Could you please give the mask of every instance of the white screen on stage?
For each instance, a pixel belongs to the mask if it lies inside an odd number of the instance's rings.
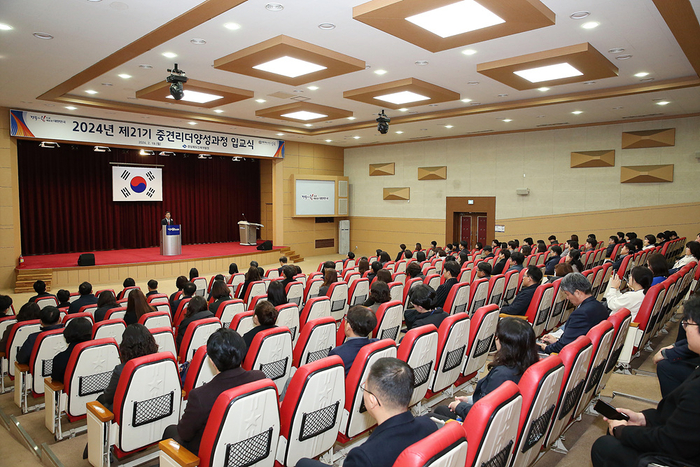
[[[335,180],[314,180],[296,179],[295,192],[295,200],[296,210],[295,215],[302,216],[302,215],[331,216],[335,215]]]

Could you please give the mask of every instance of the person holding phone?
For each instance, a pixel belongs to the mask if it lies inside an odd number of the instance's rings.
[[[700,419],[700,367],[697,367],[680,386],[660,401],[656,409],[650,409],[638,412],[619,407],[617,411],[627,415],[630,420],[616,420],[605,418],[608,424],[608,435],[599,438],[592,446],[591,455],[593,467],[635,467],[640,464],[640,458],[647,458],[654,462],[676,461],[700,465],[700,431],[697,424]],[[689,349],[700,354],[700,296],[685,302],[681,325],[686,331]]]

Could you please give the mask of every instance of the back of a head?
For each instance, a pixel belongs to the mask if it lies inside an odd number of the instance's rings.
[[[285,294],[285,290],[284,286],[280,280],[270,281],[267,292],[267,300],[271,302],[274,306],[278,306],[287,303],[287,299]]]
[[[208,308],[207,300],[203,297],[198,295],[192,298],[188,303],[188,306],[185,313],[185,318],[188,318]]]
[[[547,251],[547,247],[546,244],[542,243],[538,243],[537,246],[537,252],[539,253],[543,253]]]
[[[34,290],[37,294],[41,294],[46,292],[46,286],[45,282],[41,280],[37,280],[33,285]]]
[[[124,288],[131,287],[135,286],[136,284],[134,279],[129,277],[123,281],[123,286]]]
[[[34,302],[28,302],[23,305],[17,313],[17,321],[26,321],[39,319],[40,315],[40,307]]]
[[[191,282],[194,278],[200,277],[199,276],[199,272],[197,268],[191,268],[189,272],[189,278]]]
[[[406,245],[402,243],[402,244],[399,245],[400,250],[402,251],[406,249]]]
[[[239,272],[237,264],[234,262],[235,263],[230,263],[229,268],[229,275],[237,274]]]
[[[441,248],[439,248],[437,252],[437,254],[439,257],[443,257],[447,256],[447,254],[445,250]]]
[[[569,263],[563,262],[565,263],[560,263],[556,264],[554,269],[556,278],[557,277],[563,277],[570,273],[573,273],[573,269],[571,265]]]
[[[66,341],[69,345],[75,343],[85,342],[91,340],[92,336],[92,323],[86,318],[81,317],[72,319],[67,324],[63,334]]]
[[[119,347],[122,363],[128,362],[129,360],[158,352],[158,347],[153,336],[149,330],[142,324],[135,323],[127,326],[122,336],[122,341]]]
[[[647,258],[647,262],[651,271],[655,277],[659,276],[663,277],[667,277],[669,273],[667,260],[663,254],[659,253],[653,253]]]
[[[407,275],[411,278],[415,278],[421,274],[421,266],[416,262],[412,262],[407,265],[406,270]]]
[[[186,276],[179,276],[176,280],[176,286],[178,290],[183,290],[184,286],[188,283],[188,280]]]
[[[561,281],[561,289],[572,294],[573,294],[577,291],[581,291],[585,295],[590,295],[592,291],[591,283],[588,280],[583,274],[575,272],[566,275]]]
[[[526,244],[521,247],[521,252],[524,256],[528,256],[532,253],[532,249],[530,245]]]
[[[634,240],[633,239],[637,238],[637,236],[636,232],[628,232],[624,235],[630,240]]]
[[[237,368],[241,365],[246,353],[246,345],[244,340],[235,330],[228,328],[220,328],[208,337],[207,344],[207,355],[211,360],[220,372]]]
[[[550,235],[548,238],[549,241],[552,242],[557,240],[557,237],[554,235]]]
[[[296,272],[293,266],[288,265],[284,265],[282,269],[282,274],[286,280],[293,280],[294,276]]]
[[[578,235],[574,234],[573,233],[570,237],[570,239],[578,243],[579,242],[579,238]]]
[[[506,260],[510,258],[511,258],[512,254],[510,250],[506,248],[502,248],[499,254],[503,254],[503,255]]]
[[[250,260],[249,266],[252,267],[257,268],[259,267],[259,263],[256,261],[252,260],[251,262]]]
[[[70,297],[70,293],[68,290],[64,289],[59,289],[56,294],[57,298],[59,301],[59,303],[64,303],[69,301]],[[0,310],[2,309],[1,307]]]
[[[382,251],[382,253],[380,255],[380,262],[385,263],[391,261],[391,258],[388,252],[384,251]]]
[[[350,308],[346,317],[346,319],[354,334],[359,337],[367,337],[373,331],[377,324],[377,319],[375,313],[370,309],[361,305],[355,305]]]
[[[372,271],[376,274],[381,268],[382,270],[382,265],[380,262],[376,261],[375,261],[371,263],[371,267]]]
[[[409,250],[405,250],[404,253],[404,258],[407,259],[411,259],[413,257],[413,253]]]
[[[508,246],[509,248],[514,250],[518,248],[518,246],[516,242],[512,240],[508,242]]]
[[[388,284],[388,283],[392,281],[392,276],[388,269],[379,269],[381,270],[377,271],[376,276],[377,282],[384,282]]]
[[[365,259],[361,259],[358,264],[358,269],[360,273],[361,274],[362,274],[370,269],[369,262],[369,261]]]
[[[211,292],[211,296],[216,300],[230,297],[230,291],[224,280],[215,280],[212,286]]]
[[[4,314],[12,305],[13,301],[11,297],[7,295],[0,295],[0,315]]]
[[[102,307],[111,304],[116,304],[116,298],[113,292],[109,290],[105,290],[99,294],[98,299],[97,306]]]
[[[324,274],[324,284],[325,286],[329,286],[331,284],[338,282],[338,277],[337,270],[334,268],[326,268]]]
[[[499,320],[496,331],[496,335],[500,344],[500,350],[497,351],[493,361],[488,367],[491,368],[501,365],[518,368],[518,374],[522,374],[527,368],[539,360],[536,342],[536,338],[532,326],[525,320],[512,317],[509,317]]]
[[[554,245],[550,247],[550,250],[554,252],[557,256],[560,256],[562,253],[562,248],[558,245]]]
[[[418,251],[416,254],[416,261],[420,263],[426,260],[426,255],[424,251]]]
[[[523,242],[528,245],[531,246],[534,244],[534,241],[532,237],[528,237],[524,239]]]
[[[455,261],[446,262],[443,265],[443,269],[448,271],[450,274],[452,278],[456,278],[459,276],[460,270],[460,265]]]
[[[282,264],[286,264],[288,260],[286,256],[282,256],[279,258],[279,262]]]
[[[39,317],[43,325],[54,325],[59,323],[60,317],[60,312],[57,307],[53,306],[47,306],[41,309],[39,313]]]
[[[525,257],[523,253],[517,251],[513,251],[515,252],[511,253],[511,258],[510,256],[511,261],[518,265],[522,265],[524,261]]]
[[[348,259],[355,259],[355,255],[354,252],[350,251],[347,254]]]
[[[375,303],[385,303],[391,300],[390,291],[387,282],[381,281],[378,277],[377,281],[372,284],[370,292],[370,298],[372,298]]]
[[[330,261],[325,261],[323,264],[323,268],[321,268],[325,271],[327,269],[334,269],[335,271],[335,263],[336,262],[328,260]]]
[[[542,269],[536,266],[532,265],[530,265],[527,269],[527,275],[536,283],[534,284],[539,284],[541,281],[543,276]]]
[[[372,366],[369,373],[366,384],[372,391],[385,409],[394,412],[403,412],[407,410],[413,392],[414,382],[414,373],[411,367],[405,362],[393,357],[385,357],[377,360]]]
[[[151,307],[148,303],[146,298],[142,291],[138,289],[134,289],[128,296],[127,305],[127,312],[134,312],[138,319],[145,314],[152,311]]]
[[[88,295],[92,293],[92,286],[89,282],[85,281],[79,285],[79,289],[78,290],[80,295]]]
[[[650,269],[645,266],[635,266],[631,271],[631,276],[637,284],[641,286],[645,294],[651,286],[653,280],[654,274]]]
[[[153,290],[157,290],[158,286],[158,281],[152,279],[148,281],[147,285],[149,289]]]
[[[195,294],[196,290],[196,285],[192,282],[188,282],[184,285],[183,290],[183,295],[186,297],[191,297]]]
[[[427,310],[433,309],[433,301],[436,295],[436,293],[431,287],[426,284],[420,284],[411,289],[411,303],[415,305],[419,306]]]
[[[422,249],[422,244],[420,243],[416,243],[415,248],[417,251],[421,251]]]
[[[250,282],[257,281],[261,280],[261,278],[258,267],[256,266],[251,266],[246,274],[245,279]]]
[[[477,266],[478,269],[483,272],[489,277],[492,273],[492,266],[488,263],[484,261],[481,261]]]
[[[278,314],[277,310],[272,303],[266,300],[262,300],[256,304],[254,313],[257,318],[260,325],[274,325],[276,321]]]

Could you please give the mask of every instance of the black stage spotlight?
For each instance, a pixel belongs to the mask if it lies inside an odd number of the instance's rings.
[[[383,109],[378,115],[378,117],[376,120],[377,124],[378,122],[378,128],[377,126],[378,131],[382,134],[387,134],[389,128],[390,118],[386,116]]]
[[[185,72],[179,69],[176,62],[173,69],[166,70],[172,74],[166,78],[166,82],[171,83],[170,88],[170,93],[175,100],[181,100],[184,95],[184,83],[186,83],[188,79],[185,75]]]

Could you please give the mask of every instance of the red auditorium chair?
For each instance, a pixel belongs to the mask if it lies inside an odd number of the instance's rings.
[[[58,301],[56,297],[54,296],[46,296],[44,297],[36,298],[35,303],[42,309],[47,306],[56,306],[58,305]]]
[[[403,259],[404,256],[402,252],[402,259],[399,261],[395,263],[395,273],[398,273],[405,272],[407,264],[407,260]]]
[[[17,353],[27,339],[29,335],[40,331],[41,322],[38,320],[30,320],[21,322],[17,322],[10,332],[7,340],[2,359],[2,368],[3,372],[2,376],[9,374],[10,378],[14,380],[16,367],[15,366]],[[4,376],[2,379],[2,388],[4,393]]]
[[[97,304],[89,304],[91,305],[86,305],[80,308],[78,312],[79,313],[89,313],[91,317],[94,317],[94,314],[97,308]],[[74,314],[70,316],[74,316],[76,314]]]
[[[300,325],[299,316],[299,309],[295,303],[287,303],[277,306],[276,308],[278,312],[278,316],[276,321],[276,325],[286,327],[290,330],[293,342],[296,342],[299,332]]]
[[[295,373],[291,380],[283,401],[280,406],[280,440],[277,451],[275,466],[279,467],[296,465],[301,458],[313,458],[322,454],[331,449],[335,443],[342,417],[342,411],[345,401],[345,375],[342,359],[338,356],[330,356],[302,366]]]
[[[438,274],[442,274],[443,267],[444,263],[444,258],[436,257],[431,260],[431,263],[436,270]]]
[[[623,308],[617,312],[610,315],[608,321],[612,323],[614,330],[610,354],[607,361],[607,365],[603,374],[600,380],[599,385],[596,391],[598,393],[605,387],[616,366],[626,339],[632,319],[630,310]]]
[[[427,278],[430,275],[439,275],[436,270],[429,261],[424,261],[426,262],[421,263],[421,271],[423,275]]]
[[[133,291],[139,289],[137,290],[141,290],[139,286],[128,286],[130,287],[126,287],[121,291],[119,292],[117,296],[116,295],[117,300],[121,300],[128,299],[129,294]]]
[[[217,309],[215,316],[222,322],[222,326],[225,328],[229,327],[230,324],[236,314],[246,311],[245,308],[245,303],[240,299],[230,299],[222,302]]]
[[[487,304],[494,304],[500,307],[502,299],[504,294],[506,282],[504,274],[497,274],[499,275],[494,275],[489,278],[489,288]]]
[[[114,290],[115,289],[101,289],[94,292],[95,297],[99,297],[99,296],[102,292],[107,291],[112,292],[116,299],[117,295]]]
[[[72,353],[64,377],[64,383],[53,382],[49,377],[44,379],[45,405],[45,424],[57,440],[63,439],[62,420],[63,414],[71,422],[86,418],[86,404],[97,399],[107,386],[111,378],[114,367],[121,363],[116,340],[108,338],[84,342],[77,344]],[[79,431],[85,431],[85,426],[65,434],[72,435]]]
[[[213,379],[218,372],[215,366],[211,360],[207,358],[207,350],[206,345],[203,345],[197,349],[187,371],[187,374],[183,386],[183,407],[188,397],[190,391],[195,388],[202,386]]]
[[[296,281],[301,282],[305,289],[307,278],[305,274],[297,274],[293,276],[294,281]]]
[[[448,423],[444,427],[425,438],[411,445],[402,452],[394,463],[392,467],[464,467],[467,454],[467,443],[465,431],[460,423]]]
[[[280,274],[277,268],[269,268],[265,273],[265,277],[271,279],[276,279],[280,277]]]
[[[149,329],[149,330],[153,336],[155,341],[158,346],[158,353],[168,352],[172,354],[173,358],[177,358],[178,353],[177,351],[174,334],[171,328],[157,328],[153,329]]]
[[[435,290],[438,288],[442,281],[441,280],[441,275],[436,273],[432,274],[426,274],[425,276],[424,283],[429,286]]]
[[[390,294],[391,300],[395,300],[401,302],[403,298],[404,290],[404,285],[400,282],[391,282],[387,284]],[[376,281],[376,276],[375,278],[372,282]]]
[[[364,406],[362,384],[366,381],[371,367],[378,359],[385,357],[396,357],[397,351],[394,340],[385,339],[363,346],[355,359],[351,368],[345,380],[345,397],[344,412],[339,430],[338,441],[344,444],[376,425],[376,421],[366,410]]]
[[[426,397],[430,398],[448,388],[456,381],[460,374],[465,355],[469,337],[470,320],[466,313],[461,313],[449,316],[443,320],[438,330],[438,339],[437,356],[435,362],[433,374],[431,379]]]
[[[146,313],[140,317],[138,322],[148,328],[172,327],[171,317],[168,312],[160,311]]]
[[[424,398],[427,391],[437,354],[438,336],[438,330],[434,325],[430,324],[409,330],[401,341],[397,353],[397,358],[407,363],[414,370],[414,384],[413,393],[409,405],[411,407],[418,403]]]
[[[510,467],[527,467],[535,462],[545,440],[545,437],[554,417],[554,412],[557,399],[561,390],[565,368],[559,356],[552,355],[530,366],[523,374],[518,384],[519,389],[523,399],[518,428],[518,437],[515,445],[514,456]]]
[[[398,342],[403,319],[403,307],[400,301],[392,300],[380,305],[376,312],[377,324],[372,332],[372,336],[381,339],[391,339]]]
[[[242,336],[246,333],[254,328],[255,326],[253,322],[254,310],[249,310],[236,314],[233,318],[229,326],[229,327],[237,332]]]
[[[617,272],[618,277],[625,279],[628,275],[632,268],[634,263],[634,256],[630,254],[623,259],[621,264]]]
[[[304,287],[303,283],[295,280],[287,284],[285,288],[285,293],[287,297],[287,301],[296,305],[301,308],[303,300],[304,291]]]
[[[180,346],[178,354],[178,361],[182,363],[190,361],[193,357],[197,349],[202,346],[206,346],[209,336],[221,328],[221,323],[218,318],[213,317],[194,321],[188,325]]]
[[[69,298],[69,303],[71,303],[78,299],[80,296],[79,292],[71,292]],[[115,296],[116,298],[116,293]]]
[[[519,288],[519,272],[515,270],[504,272],[504,274],[506,283],[502,300],[501,305],[509,304],[515,296]]]
[[[532,298],[526,313],[526,317],[528,321],[532,326],[536,336],[538,337],[544,334],[547,323],[551,312],[553,300],[553,287],[551,283],[546,283],[538,286]]]
[[[458,276],[458,282],[463,283],[471,283],[471,280],[473,268],[473,262],[468,262],[462,267]]]
[[[402,302],[404,306],[404,310],[405,310],[411,307],[409,300],[410,291],[415,287],[423,283],[423,279],[417,277],[413,278],[407,279],[406,283],[404,287],[404,292]]]
[[[652,336],[653,324],[652,317],[661,312],[666,292],[663,282],[650,288],[645,295],[639,310],[632,322],[618,362],[624,367],[628,369],[631,361],[648,343]]]
[[[191,299],[192,298],[185,298],[180,301],[173,317],[173,327],[178,327],[181,322],[184,318],[185,313]]]
[[[385,269],[389,271],[392,275],[395,273],[395,262],[393,261],[389,261],[383,265],[383,269]]]
[[[304,304],[310,300],[319,296],[319,290],[323,282],[323,278],[319,276],[311,277],[311,276],[307,278],[305,287],[304,296]]]
[[[309,321],[302,329],[298,339],[293,350],[293,359],[292,366],[296,368],[326,357],[331,349],[335,347],[336,322],[332,317],[328,316]]]
[[[337,282],[333,283],[329,286],[327,294],[330,300],[330,313],[338,322],[346,315],[348,308],[348,284],[342,281]]]
[[[237,273],[230,276],[227,281],[227,285],[235,291],[237,290],[237,287],[245,282],[245,273]]]
[[[466,350],[464,362],[462,366],[461,373],[456,383],[456,386],[463,387],[476,377],[478,372],[485,364],[495,336],[496,329],[499,319],[499,308],[492,304],[479,308],[470,320],[468,345]]]
[[[568,300],[565,293],[560,287],[561,283],[561,279],[557,279],[551,283],[552,285],[552,292],[553,300],[550,314],[547,322],[545,326],[545,333],[550,332],[562,322],[563,313],[566,309],[568,305]]]
[[[107,338],[114,338],[118,346],[121,344],[123,332],[126,328],[126,324],[124,320],[120,319],[111,319],[109,320],[104,320],[93,324],[92,331],[92,340]]]
[[[482,278],[474,280],[470,287],[470,292],[469,305],[467,309],[468,316],[472,316],[477,309],[487,304],[489,287],[489,278]]]
[[[84,318],[89,320],[91,324],[91,326],[94,322],[94,320],[93,315],[89,312],[78,312],[80,313],[69,314],[62,318],[62,323],[65,327],[72,319],[80,318]]]
[[[353,282],[361,278],[359,272],[354,269],[350,269],[346,268],[343,273],[342,278],[343,281],[347,282],[349,286],[352,286]]]
[[[330,311],[331,307],[329,298],[325,296],[312,298],[306,302],[300,316],[300,325],[302,329],[309,321],[324,317],[331,317]]]
[[[248,305],[247,308],[249,310],[254,310],[258,303],[262,301],[267,300],[267,295],[265,294],[261,294],[263,295],[258,295],[254,297],[253,297],[249,300],[247,300]]]
[[[197,457],[171,439],[160,441],[159,446],[160,450],[154,453],[160,457],[160,466],[195,465],[203,467],[238,466],[273,466],[275,459],[280,430],[280,417],[277,402],[277,395],[274,384],[268,378],[232,388],[221,393],[215,402],[205,427]],[[241,423],[241,420],[250,420],[250,423]]]
[[[364,278],[359,278],[349,283],[349,306],[361,305],[367,300],[370,291],[368,279]]]
[[[34,398],[44,395],[44,378],[51,376],[53,364],[53,358],[59,353],[63,351],[67,348],[67,344],[63,336],[63,329],[55,329],[53,330],[41,332],[36,339],[29,361],[28,365],[24,365],[16,364],[16,369],[18,373],[15,379],[15,390],[14,399],[23,414],[29,412],[28,401],[28,393],[32,391]],[[33,407],[34,409],[44,408],[44,403]]]
[[[511,381],[507,381],[498,388],[482,398],[473,405],[464,421],[463,426],[467,436],[468,449],[465,467],[492,466],[508,466],[510,462],[517,436],[519,416],[522,404],[522,397],[516,384]]]
[[[607,366],[607,360],[610,354],[614,331],[613,325],[609,320],[604,320],[589,330],[587,336],[591,341],[593,348],[592,356],[588,369],[586,381],[582,394],[581,399],[573,415],[574,418],[578,417],[587,407],[590,401],[597,395],[596,391],[603,374]]]
[[[172,315],[172,311],[170,305],[169,301],[168,303],[154,303],[150,305],[155,308],[156,311],[167,312],[171,317]]]
[[[160,294],[154,294],[146,297],[148,303],[155,307],[155,305],[160,304],[169,304],[169,299],[167,295],[166,294],[162,294],[158,293]]]
[[[88,419],[88,460],[94,467],[109,465],[109,451],[111,446],[116,459],[122,459],[160,441],[165,428],[178,422],[181,411],[181,389],[177,364],[171,353],[163,352],[132,359],[125,364],[115,393],[112,415],[97,401],[87,403]],[[157,450],[138,459],[140,464],[158,456]]]
[[[462,282],[458,282],[457,284],[453,285],[448,294],[443,309],[449,315],[465,312],[469,304],[470,292],[470,284]]]
[[[261,370],[270,379],[276,384],[279,392],[284,388],[290,375],[292,363],[292,343],[291,334],[288,328],[284,327],[276,327],[264,330],[256,334],[248,350],[244,361],[242,367],[247,370]]]
[[[195,284],[196,288],[195,295],[198,295],[204,297],[206,296],[207,285],[207,281],[205,277],[196,277],[191,280],[191,282]]]
[[[404,271],[402,272],[396,272],[392,274],[392,282],[399,282],[403,285],[405,285],[406,278],[407,276],[404,269]]]
[[[246,290],[245,296],[241,297],[246,304],[248,309],[250,309],[251,302],[253,301],[255,297],[262,295],[266,295],[266,285],[264,281],[254,281],[249,284]]]

